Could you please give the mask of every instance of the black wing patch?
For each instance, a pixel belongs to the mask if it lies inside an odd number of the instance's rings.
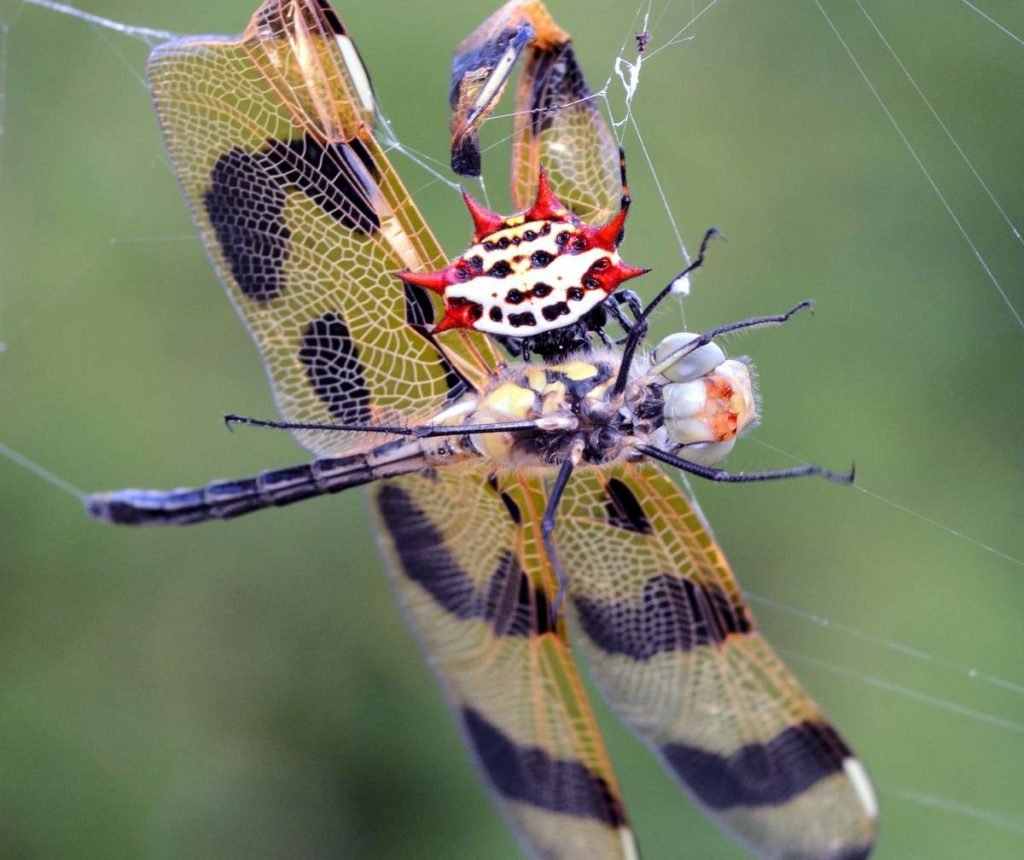
[[[483,592],[478,591],[469,575],[459,566],[448,550],[442,533],[435,527],[401,486],[388,483],[381,490],[376,501],[385,525],[393,537],[399,561],[406,576],[426,590],[438,605],[460,620],[482,619],[488,622],[498,636],[527,636],[542,635],[551,631],[549,601],[543,589],[536,588],[525,574],[516,555],[511,551],[502,552]]]
[[[626,484],[622,481],[614,477],[609,480],[605,486],[608,497],[605,506],[608,524],[614,527],[638,533],[647,535],[652,533],[652,527],[638,499]]]
[[[591,818],[615,828],[625,826],[625,815],[620,802],[603,778],[595,774],[580,761],[555,758],[540,747],[519,745],[474,709],[467,707],[462,709],[462,717],[469,738],[489,779],[499,793],[509,799],[533,805],[550,811]]]
[[[265,302],[281,297],[284,289],[283,267],[292,233],[282,220],[286,194],[274,177],[270,164],[263,155],[252,155],[233,148],[218,159],[211,173],[211,185],[202,199],[221,251],[240,290],[247,297],[257,302]]]
[[[313,320],[305,329],[298,357],[311,383],[330,414],[342,421],[350,423],[369,423],[373,420],[370,408],[370,392],[366,384],[358,349],[341,314],[335,310]]]
[[[379,217],[372,203],[373,186],[360,174],[367,173],[371,182],[377,180],[372,171],[376,169],[364,144],[356,138],[347,144],[342,143],[330,144],[326,148],[309,136],[301,139],[287,142],[271,141],[264,157],[274,170],[277,180],[285,187],[292,187],[306,195],[332,217],[348,228],[370,235],[380,229]]]
[[[283,269],[291,233],[283,218],[287,192],[300,191],[348,229],[370,234],[380,230],[379,217],[373,206],[370,182],[374,180],[375,167],[365,146],[357,139],[348,144],[338,143],[324,147],[309,136],[286,142],[271,139],[260,153],[248,153],[236,148],[221,156],[212,168],[209,188],[204,195],[203,202],[221,250],[242,293],[255,301],[264,302],[282,296],[285,287]]]
[[[729,635],[749,632],[754,628],[743,606],[734,605],[725,594],[709,584],[701,585],[688,579],[661,573],[645,581],[640,606],[629,603],[602,603],[581,594],[573,596],[583,630],[596,646],[608,653],[625,655],[637,661],[645,661],[662,652],[688,651],[700,646],[721,644]]]
[[[669,763],[704,804],[717,811],[739,806],[759,806],[784,804],[822,779],[843,770],[843,761],[853,754],[835,731],[827,724],[815,721],[805,721],[788,728],[766,743],[748,743],[726,756],[697,747],[676,743],[664,745],[661,750]]]
[[[435,308],[428,292],[401,281],[404,292],[405,314],[407,324],[428,341],[436,346],[436,342],[431,332],[431,327],[435,319]],[[437,360],[442,363],[445,369],[445,383],[447,388],[446,403],[453,402],[471,390],[472,386],[461,376],[442,350],[437,349]]]

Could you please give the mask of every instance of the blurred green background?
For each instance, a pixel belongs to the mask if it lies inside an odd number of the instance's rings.
[[[855,458],[861,491],[811,481],[748,487],[697,487],[700,501],[770,637],[854,745],[877,781],[884,815],[878,858],[1007,858],[1024,856],[1024,532],[1022,521],[1024,338],[1009,304],[1024,309],[1024,250],[855,4],[721,2],[658,54],[702,6],[688,2],[655,6],[634,116],[672,212],[690,249],[711,223],[726,231],[685,306],[688,325],[702,328],[815,299],[816,315],[730,343],[755,357],[762,385],[764,424],[728,461],[735,469],[790,465],[784,454],[842,469]],[[88,521],[75,499],[3,458],[0,465],[0,857],[196,857],[513,858],[519,853],[475,778],[437,689],[392,600],[358,492],[190,531],[121,531]],[[142,79],[146,44],[49,11],[5,0],[0,5],[0,440],[83,489],[193,484],[301,461],[305,455],[285,434],[223,431],[222,413],[272,415],[272,402],[256,353],[207,264],[169,170]],[[863,3],[1015,224],[1024,221],[1024,72],[1020,44],[963,4]],[[341,5],[399,136],[408,146],[445,161],[447,68],[453,46],[493,9],[494,3],[350,2]],[[701,816],[604,709],[600,711],[646,857],[739,858],[743,854]],[[679,249],[634,129],[624,128],[635,202],[624,257],[657,270],[640,289],[648,293],[680,265]],[[641,26],[629,2],[562,0],[551,4],[598,88]],[[239,32],[253,10],[251,0],[89,1],[89,12],[173,32]],[[469,222],[455,194],[402,156],[395,161],[451,254],[465,246]],[[1004,301],[822,14],[825,9],[1008,297]],[[1022,4],[987,0],[983,10],[1015,35],[1024,33]],[[504,155],[491,155],[488,188],[496,208],[507,209]],[[663,329],[679,327],[677,304],[660,316]],[[497,141],[506,131],[494,122],[484,136]]]

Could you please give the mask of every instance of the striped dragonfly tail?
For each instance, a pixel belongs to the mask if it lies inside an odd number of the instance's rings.
[[[214,520],[229,519],[261,509],[283,506],[315,496],[334,493],[380,479],[422,470],[430,466],[420,441],[397,440],[363,452],[336,458],[322,458],[296,466],[266,471],[255,477],[212,481],[204,486],[169,490],[125,489],[89,495],[85,501],[86,510],[94,518],[118,525],[189,525]]]

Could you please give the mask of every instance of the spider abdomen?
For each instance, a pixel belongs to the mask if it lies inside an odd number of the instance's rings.
[[[470,328],[493,335],[516,338],[529,338],[576,324],[625,281],[648,271],[624,264],[618,254],[627,210],[623,208],[607,225],[588,226],[559,202],[550,190],[545,175],[541,171],[537,198],[532,208],[518,215],[505,217],[486,210],[469,196],[464,195],[474,222],[473,243],[466,252],[438,272],[403,272],[399,275],[406,283],[442,294],[446,312],[434,329],[435,333],[454,328]]]

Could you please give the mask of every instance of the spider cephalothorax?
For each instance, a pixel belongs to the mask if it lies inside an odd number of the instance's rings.
[[[501,337],[526,339],[575,325],[601,304],[621,283],[649,271],[624,264],[618,254],[628,208],[628,196],[618,214],[604,226],[588,226],[562,204],[551,191],[544,170],[540,171],[536,201],[531,208],[517,215],[505,216],[486,210],[466,192],[463,196],[474,222],[473,245],[439,272],[399,272],[403,282],[440,293],[444,300],[444,314],[433,331],[440,332],[455,328],[470,328]]]

